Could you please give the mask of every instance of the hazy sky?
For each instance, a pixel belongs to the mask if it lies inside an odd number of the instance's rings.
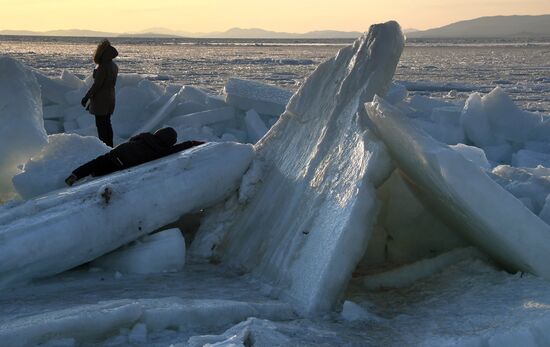
[[[298,32],[327,29],[350,31],[365,31],[371,23],[394,19],[400,22],[403,28],[426,29],[444,25],[454,21],[492,15],[531,14],[550,14],[550,0],[331,0],[114,0],[0,0],[0,29],[33,30],[41,31],[59,29],[85,29],[116,32],[127,32],[138,31],[154,27],[161,27],[192,32],[224,31],[232,27],[252,28],[257,27],[275,31]]]

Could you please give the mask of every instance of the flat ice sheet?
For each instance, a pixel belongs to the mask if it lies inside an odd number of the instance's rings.
[[[480,168],[449,147],[435,140],[418,128],[398,110],[380,98],[375,98],[374,102],[366,104],[368,115],[374,126],[377,133],[387,146],[401,173],[417,196],[423,201],[455,230],[461,234],[508,269],[526,271],[550,280],[550,227],[528,209],[521,202],[486,175]]]
[[[89,271],[85,268],[68,272],[15,289],[0,292],[0,337],[2,346],[33,346],[50,341],[47,346],[65,346],[56,340],[74,340],[77,346],[167,346],[187,339],[197,333],[202,334],[222,331],[235,324],[252,316],[273,320],[286,320],[295,318],[289,304],[271,299],[262,293],[261,285],[248,280],[219,266],[191,264],[183,272],[158,274],[117,276],[113,271]],[[130,341],[130,329],[137,324],[145,325],[147,332],[141,341]]]

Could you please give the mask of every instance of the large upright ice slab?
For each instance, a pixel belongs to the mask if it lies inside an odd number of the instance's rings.
[[[508,269],[526,271],[550,280],[550,227],[528,209],[518,200],[490,178],[476,165],[451,148],[436,141],[417,128],[397,109],[382,99],[376,97],[374,101],[366,105],[369,117],[374,124],[377,133],[385,143],[405,179],[420,198],[439,216],[457,231]]]
[[[38,152],[47,142],[47,136],[44,126],[42,115],[42,104],[40,88],[32,71],[14,59],[6,57],[0,57],[0,202],[8,197],[13,191],[11,177],[18,172],[17,166],[26,162],[30,157]]]
[[[293,93],[281,88],[254,81],[232,78],[227,83],[224,90],[227,103],[245,111],[253,109],[262,114],[278,116],[285,110],[285,107]]]
[[[365,251],[370,234],[370,228],[377,218],[376,188],[391,171],[391,164],[383,145],[358,122],[357,113],[365,100],[371,100],[375,94],[384,94],[389,86],[404,44],[400,27],[395,21],[371,26],[369,33],[362,36],[353,45],[342,49],[336,56],[321,64],[292,98],[278,123],[255,145],[264,163],[262,175],[254,180],[257,191],[239,212],[230,213],[232,224],[219,246],[222,260],[234,266],[243,268],[280,289],[299,311],[306,313],[330,309],[345,288],[353,270]],[[213,240],[220,234],[214,229]],[[197,240],[209,240],[199,235]],[[202,245],[194,244],[197,250]]]
[[[160,227],[176,220],[183,214],[209,207],[219,202],[236,190],[254,155],[253,146],[233,143],[219,143],[200,146],[159,160],[103,177],[85,184],[14,206],[0,207],[0,287],[23,281],[55,274],[92,260]]]

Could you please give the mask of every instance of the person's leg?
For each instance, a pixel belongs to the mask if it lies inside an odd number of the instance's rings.
[[[103,142],[109,147],[113,147],[113,132],[111,122],[111,114],[106,115],[95,115],[96,125],[99,139]]]

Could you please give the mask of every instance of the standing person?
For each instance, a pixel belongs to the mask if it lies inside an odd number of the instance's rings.
[[[118,67],[112,60],[118,56],[118,51],[110,44],[109,40],[105,39],[98,44],[93,59],[97,66],[93,72],[93,76],[94,80],[93,84],[81,101],[82,106],[95,116],[97,130],[99,139],[105,143],[108,147],[113,147],[113,132],[111,122],[111,116],[114,111],[115,105],[115,88],[118,72]],[[90,101],[89,105],[87,106],[88,101]]]

